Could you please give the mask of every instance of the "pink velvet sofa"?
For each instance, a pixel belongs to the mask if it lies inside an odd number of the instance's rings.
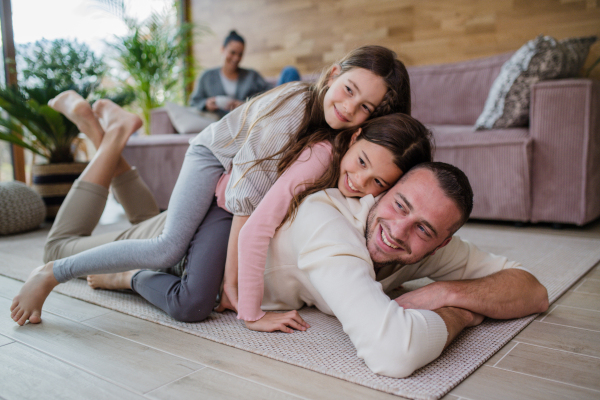
[[[600,82],[587,79],[572,79],[548,81],[535,84],[531,90],[530,127],[524,128],[475,131],[473,127],[482,110],[490,88],[504,63],[512,54],[508,53],[488,58],[450,64],[409,68],[413,100],[413,116],[423,122],[433,131],[436,144],[435,159],[453,164],[464,170],[471,182],[475,193],[475,204],[471,218],[525,222],[546,222],[584,225],[600,216]],[[131,137],[124,153],[125,158],[137,167],[155,195],[161,208],[166,208],[190,138],[195,135],[177,135],[164,109],[157,109],[152,112],[150,137]]]
[[[532,87],[530,110],[530,124],[527,128],[474,131],[473,125],[482,110],[490,88],[504,63],[513,53],[453,64],[409,68],[413,101],[413,115],[433,130],[436,143],[435,159],[453,164],[465,171],[474,189],[475,201],[471,218],[498,220],[564,223],[582,225],[600,216],[600,82],[587,79],[568,79],[539,82]]]

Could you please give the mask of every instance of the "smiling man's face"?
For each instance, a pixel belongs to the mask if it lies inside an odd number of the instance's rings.
[[[369,253],[376,266],[391,263],[412,264],[417,262],[444,246],[450,241],[453,227],[460,221],[461,217],[460,211],[454,202],[448,198],[439,186],[437,179],[433,173],[426,169],[419,169],[409,173],[394,186],[374,205],[369,214],[366,234]]]

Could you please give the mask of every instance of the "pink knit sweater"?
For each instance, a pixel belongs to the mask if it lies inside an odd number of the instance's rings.
[[[321,177],[331,163],[332,145],[328,142],[320,142],[302,152],[297,161],[292,164],[279,178],[261,201],[240,232],[238,250],[238,319],[254,321],[263,317],[265,313],[261,309],[264,287],[264,273],[269,243],[286,214],[292,199],[294,195],[302,191]],[[218,205],[225,209],[225,190],[230,176],[225,174],[218,183],[216,192]]]

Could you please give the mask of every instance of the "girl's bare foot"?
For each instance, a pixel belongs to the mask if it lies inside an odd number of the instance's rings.
[[[127,138],[141,127],[143,122],[140,117],[132,113],[128,112],[110,100],[102,99],[95,102],[93,106],[93,111],[103,129],[107,134],[110,132],[115,132],[119,135],[126,135]]]
[[[89,275],[87,278],[88,284],[91,288],[96,289],[120,290],[127,289],[131,289],[131,280],[133,276],[138,270],[133,270],[120,273],[107,274],[97,275]]]
[[[104,135],[104,132],[93,111],[89,103],[81,96],[76,92],[71,89],[60,94],[48,102],[49,106],[64,115],[76,125],[80,131],[84,133],[92,142],[97,149],[99,147]]]
[[[53,289],[59,282],[55,279],[52,268],[53,262],[37,268],[30,274],[17,296],[14,297],[13,302],[10,308],[11,314],[11,318],[21,326],[28,320],[32,323],[36,324],[41,322],[41,313],[44,302]]]

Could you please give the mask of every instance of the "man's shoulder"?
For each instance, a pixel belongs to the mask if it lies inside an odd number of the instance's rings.
[[[298,213],[297,218],[311,220],[320,224],[325,223],[330,223],[335,220],[339,220],[339,223],[346,223],[351,225],[355,228],[364,231],[368,214],[375,201],[372,196],[367,196],[361,199],[344,197],[337,188],[330,188],[318,192],[306,197],[298,209]]]

